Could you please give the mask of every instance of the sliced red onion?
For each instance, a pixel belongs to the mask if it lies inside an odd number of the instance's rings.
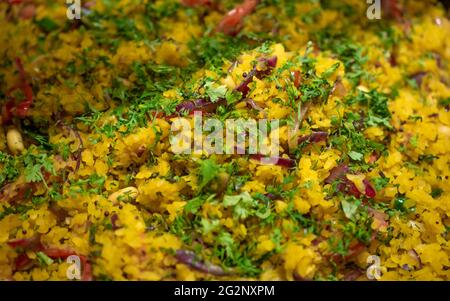
[[[205,113],[214,113],[220,105],[226,105],[226,99],[220,98],[218,101],[214,102],[207,98],[201,98],[199,99],[186,101],[181,103],[176,106],[176,111],[179,112],[185,111],[191,113],[195,111],[201,111]],[[257,70],[257,66],[253,67],[253,68],[247,75],[243,82],[235,88],[235,91],[242,93],[242,97],[245,98],[247,95],[250,89],[248,86],[253,80],[254,75],[255,77],[262,78],[270,74],[272,70],[276,65],[277,61],[277,56],[273,56],[268,58],[261,58],[257,61],[266,65],[266,69],[262,70]],[[257,105],[253,102],[252,107],[254,104],[256,109]]]
[[[257,105],[253,99],[247,99],[246,103],[247,101],[247,105],[248,104],[254,109],[258,111],[264,111],[264,109]]]
[[[254,74],[258,79],[262,79],[267,76],[271,74],[272,70],[276,67],[277,63],[277,56],[272,56],[267,58],[268,57],[259,58],[258,61],[259,63],[264,65],[266,67],[261,70],[258,70],[258,65],[254,66],[255,74]]]
[[[20,58],[16,57],[15,60],[16,66],[19,72],[21,83],[21,89],[24,95],[25,95],[25,99],[21,103],[17,105],[16,109],[16,113],[18,117],[22,118],[26,117],[27,113],[31,106],[33,102],[33,91],[26,78],[26,74],[22,63]]]
[[[364,272],[360,269],[355,269],[348,272],[344,275],[344,281],[354,281],[356,280],[363,275],[364,275]]]
[[[237,35],[243,26],[242,22],[244,17],[245,17],[252,13],[260,0],[244,0],[242,3],[236,6],[225,15],[217,26],[216,30],[223,33],[227,35],[233,36]],[[191,2],[195,2],[192,0],[188,1]]]
[[[327,132],[317,131],[319,132],[315,132],[309,135],[303,136],[298,139],[298,143],[300,144],[304,142],[312,143],[316,143],[320,142],[327,141],[328,135],[328,133]]]
[[[83,263],[83,267],[82,280],[87,281],[92,279],[92,269],[90,264],[85,256],[79,255],[74,251],[66,249],[52,248],[48,248],[43,246],[40,235],[37,235],[30,238],[22,239],[17,239],[8,241],[7,243],[10,247],[15,248],[20,248],[28,250],[38,251],[42,251],[49,257],[53,259],[62,258],[64,259],[72,255],[76,255],[80,257],[81,262]],[[25,253],[20,255],[16,259],[15,264],[16,270],[23,269],[29,267],[34,263]]]
[[[374,163],[378,160],[379,156],[379,154],[378,153],[374,151],[370,156],[368,162],[369,163],[373,164]]]
[[[296,161],[292,159],[288,158],[284,158],[276,156],[271,157],[260,154],[250,154],[250,158],[259,161],[264,164],[277,165],[285,167],[291,168],[296,166]],[[243,155],[247,152],[243,149],[235,145],[235,149],[238,155]]]
[[[65,220],[68,216],[68,212],[63,208],[58,206],[56,203],[52,203],[48,208],[50,212],[55,215],[56,219],[57,219],[58,223],[61,223],[65,221]]]
[[[341,183],[338,186],[338,190],[349,195],[351,195],[357,198],[360,198],[362,194],[354,183],[346,178],[343,178]],[[363,179],[364,187],[364,195],[370,198],[375,198],[376,194],[375,190],[369,181],[365,179],[364,181]]]
[[[177,250],[175,256],[177,260],[195,269],[205,273],[211,274],[217,276],[224,276],[230,274],[226,272],[222,269],[222,268],[216,265],[206,262],[199,260],[194,252],[186,250]]]
[[[389,62],[392,67],[394,67],[398,65],[397,60],[397,58],[395,54],[393,53],[392,52],[389,58]]]
[[[297,88],[300,86],[301,80],[301,75],[300,71],[293,71],[292,70],[291,75],[293,79],[294,86]]]
[[[270,57],[265,57],[258,59],[258,61],[266,65],[268,67],[264,70],[256,70],[256,75],[257,77],[262,76],[266,76],[270,74],[273,68],[275,68],[277,64],[278,58],[277,60],[277,56],[272,56]]]
[[[91,281],[93,280],[92,269],[91,263],[89,261],[85,256],[79,256],[83,266],[83,272],[82,270],[81,280],[84,281]]]
[[[288,158],[278,157],[277,156],[267,157],[261,154],[256,154],[251,156],[252,159],[259,161],[264,164],[267,164],[276,165],[288,168],[292,168],[296,166],[296,161],[292,159]]]
[[[331,184],[332,183],[336,180],[338,179],[342,179],[349,171],[349,169],[348,165],[344,164],[342,164],[337,166],[330,171],[330,175],[325,179],[325,183],[327,184]]]
[[[236,59],[227,70],[228,73],[230,73],[236,68],[239,63],[238,59],[237,61]]]
[[[415,259],[416,259],[419,264],[419,267],[417,268],[421,269],[423,266],[421,259],[418,253],[413,249],[412,249],[408,251],[408,254],[411,256]]]
[[[79,142],[78,148],[77,152],[75,156],[76,164],[74,171],[75,174],[79,169],[81,164],[82,154],[84,147],[83,141],[81,136],[79,132],[77,130],[70,126],[66,125],[60,120],[59,119],[56,123],[56,125],[58,125],[65,129],[69,132],[73,133],[75,135]]]
[[[267,67],[263,70],[257,70],[257,66],[254,66],[252,70],[248,73],[246,77],[235,89],[235,91],[241,92],[244,98],[245,98],[250,90],[251,89],[247,86],[253,81],[253,77],[255,76],[260,79],[261,79],[269,75],[276,66],[277,62],[277,57],[275,56],[271,56],[273,57],[266,58],[262,58],[258,59],[258,62],[262,63]]]
[[[19,4],[23,2],[22,0],[8,0],[8,3],[12,5],[17,4]]]
[[[82,264],[82,271],[81,280],[84,281],[91,281],[93,277],[92,276],[92,268],[90,263],[87,257],[83,255],[81,255],[74,251],[69,249],[49,248],[47,248],[42,251],[47,255],[47,256],[53,259],[65,259],[70,256],[75,255],[79,257]]]
[[[338,253],[330,254],[330,260],[338,264],[340,263],[347,262],[351,260],[364,251],[366,247],[364,244],[358,241],[350,246],[347,255],[337,254]]]
[[[85,7],[83,7],[81,8],[82,14],[87,16],[91,14],[92,14],[92,10],[89,9]]]
[[[345,164],[341,164],[334,168],[330,171],[330,175],[324,180],[325,184],[330,184],[338,180],[340,181],[337,186],[337,190],[346,194],[352,195],[356,197],[357,198],[359,198],[361,194],[354,183],[347,179],[345,176],[349,171],[349,167]]]
[[[41,236],[37,235],[29,238],[17,239],[11,240],[7,242],[8,245],[13,248],[19,248],[33,250],[38,250],[42,249],[42,246],[41,242],[40,237]]]
[[[205,5],[211,1],[208,0],[180,0],[181,4],[188,7],[193,7]]]
[[[271,193],[268,193],[264,194],[264,196],[271,200],[276,200],[281,199],[281,196],[280,195],[276,195]]]
[[[176,111],[179,112],[185,111],[191,113],[195,111],[200,111],[206,113],[211,113],[215,112],[218,106],[226,104],[226,100],[221,98],[217,102],[213,102],[208,99],[199,99],[191,101],[187,101],[183,102],[176,106]]]
[[[20,11],[20,18],[26,20],[30,19],[34,17],[36,12],[36,8],[35,5],[31,4],[27,4],[29,5],[25,5]]]
[[[389,216],[385,213],[381,211],[374,209],[373,208],[369,206],[368,209],[368,211],[373,218],[373,219],[378,221],[378,228],[375,230],[379,230],[379,228],[384,227],[382,226],[386,227],[389,225],[387,221],[389,218]]]
[[[366,247],[363,243],[359,242],[357,242],[357,243],[349,247],[349,253],[343,258],[347,261],[355,257],[360,254],[364,251]]]
[[[374,188],[370,182],[366,179],[364,179],[363,182],[365,186],[365,195],[370,198],[374,198],[376,196],[376,192]]]
[[[347,91],[343,83],[341,78],[338,78],[335,82],[332,89],[331,94],[332,92],[334,96],[335,95],[339,97],[344,97],[347,93]]]
[[[325,179],[324,184],[330,184],[337,180],[340,180],[340,182],[337,186],[338,191],[351,195],[355,196],[356,198],[360,197],[362,193],[358,190],[356,185],[344,176],[349,173],[349,167],[345,164],[341,164],[334,168],[330,171],[330,175]],[[374,198],[376,196],[376,192],[373,186],[368,179],[363,179],[364,189],[364,195],[370,198]]]
[[[112,230],[116,230],[120,227],[117,226],[117,222],[119,218],[117,214],[113,214],[110,219],[111,221],[112,226]]]
[[[438,53],[433,53],[433,54],[435,58],[436,63],[439,68],[443,68],[444,67],[442,61],[442,56]]]
[[[299,122],[301,122],[305,117],[309,109],[309,105],[305,104],[304,104],[301,109],[300,114],[301,114]]]
[[[399,5],[398,0],[383,0],[385,1],[381,1],[382,7],[382,8],[387,16],[394,19],[398,22],[402,22],[403,20],[403,11],[401,7]]]
[[[235,89],[235,91],[237,91],[241,93],[244,98],[246,97],[250,89],[248,86],[253,80],[253,76],[255,75],[255,69],[254,69],[248,73],[246,77]]]
[[[314,279],[308,278],[302,277],[302,276],[297,273],[299,272],[294,271],[293,276],[294,280],[297,281],[311,281]]]
[[[404,270],[407,271],[411,271],[412,270],[410,266],[408,264],[404,264],[400,267]]]
[[[26,253],[21,253],[16,258],[14,262],[14,270],[17,271],[24,271],[29,269],[34,265],[34,261],[29,258]]]
[[[414,74],[411,77],[417,84],[419,87],[423,84],[422,83],[424,78],[427,74],[427,72],[419,72]]]
[[[9,203],[14,203],[22,201],[30,194],[27,193],[31,192],[35,192],[37,189],[37,183],[33,182],[31,183],[21,183],[23,184],[11,183],[7,184],[0,189],[0,203],[4,202]]]
[[[95,6],[96,5],[96,1],[95,0],[93,1],[89,1],[83,4],[83,7],[87,8],[91,8]]]
[[[68,257],[72,255],[77,255],[76,252],[75,252],[71,250],[55,248],[46,248],[43,252],[49,257],[53,259],[63,258],[63,259]]]
[[[344,188],[341,190],[340,191],[348,194],[360,199],[361,193],[355,184],[349,180],[345,178],[344,181]]]
[[[297,115],[299,114],[295,114],[295,122],[292,130],[294,134],[295,133],[298,131],[302,122],[302,121],[306,115],[307,111],[308,111],[309,107],[308,105],[303,105],[300,111],[300,116]],[[293,145],[289,144],[290,148],[291,146],[294,148],[298,145]],[[289,143],[290,143],[294,140],[289,140]],[[297,144],[299,143],[297,140]]]

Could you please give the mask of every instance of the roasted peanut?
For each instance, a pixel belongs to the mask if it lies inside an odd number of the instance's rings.
[[[20,132],[15,128],[12,128],[7,131],[7,144],[10,151],[14,154],[18,154],[24,150],[24,146],[22,136]]]

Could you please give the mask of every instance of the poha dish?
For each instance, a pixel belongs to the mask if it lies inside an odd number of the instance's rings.
[[[30,0],[8,0],[0,2],[0,100],[1,108],[0,151],[0,280],[68,280],[69,256],[80,258],[82,280],[368,280],[367,271],[378,258],[379,280],[450,280],[450,184],[450,76],[450,25],[446,10],[438,1],[383,1],[380,21],[367,19],[367,1],[291,0],[166,0],[101,0],[82,2],[81,19],[68,19],[68,7],[58,1]],[[273,164],[263,164],[261,155],[214,153],[205,148],[201,153],[177,154],[171,145],[173,120],[180,115],[193,123],[193,111],[224,122],[228,119],[278,120],[280,152]]]

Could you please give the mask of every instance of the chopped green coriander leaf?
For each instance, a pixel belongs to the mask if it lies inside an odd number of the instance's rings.
[[[210,182],[218,175],[221,170],[220,166],[212,159],[208,159],[200,161],[200,170],[199,168],[201,181],[199,185],[199,189],[200,191]]]
[[[225,85],[217,86],[214,87],[214,86],[213,82],[207,82],[205,85],[205,89],[207,94],[212,102],[215,102],[222,98],[224,98],[227,92],[227,89]]]
[[[38,259],[42,266],[43,265],[48,266],[52,264],[54,261],[44,253],[39,251],[39,252],[36,253],[36,255]]]
[[[363,154],[360,153],[355,151],[352,151],[348,153],[348,156],[353,160],[357,161],[361,161],[363,158]]]

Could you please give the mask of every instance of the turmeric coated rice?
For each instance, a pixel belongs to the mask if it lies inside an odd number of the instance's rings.
[[[369,7],[366,1],[296,0],[120,0],[81,1],[80,19],[75,18],[78,9],[59,1],[35,0],[0,0],[0,280],[310,280],[450,280],[450,38],[450,23],[443,5],[436,1],[382,1],[380,7]],[[264,163],[261,154],[215,152],[207,148],[189,154],[177,153],[172,144],[174,119],[181,116],[194,125],[194,111],[224,123],[230,119],[278,120],[279,144],[279,153],[272,163]],[[380,18],[368,18],[379,9]]]

